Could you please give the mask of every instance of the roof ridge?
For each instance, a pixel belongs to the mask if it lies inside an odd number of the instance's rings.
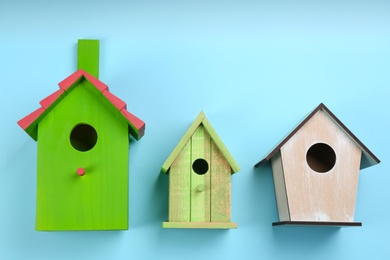
[[[218,135],[208,120],[203,111],[201,111],[196,118],[191,124],[182,137],[169,156],[166,160],[161,168],[162,172],[167,173],[171,165],[176,158],[193,135],[197,128],[202,124],[220,151],[226,159],[232,170],[232,174],[238,172],[240,169],[238,165],[227,149]]]
[[[372,165],[381,162],[360,140],[340,121],[322,102],[316,108],[309,113],[297,126],[293,128],[293,130],[288,133],[286,137],[281,140],[264,158],[255,165],[255,168],[266,162],[270,160],[280,149],[292,136],[316,114],[319,110],[323,110],[334,122],[336,124],[354,141],[356,142],[359,147],[362,151],[362,158],[361,169],[365,168]]]
[[[31,113],[25,117],[18,121],[18,125],[30,135],[35,140],[37,140],[36,132],[36,125],[39,118],[46,112],[50,111],[52,106],[60,101],[67,93],[71,91],[72,87],[83,78],[89,82],[118,110],[130,125],[129,131],[132,136],[138,140],[144,135],[145,127],[145,123],[140,119],[127,111],[127,104],[117,96],[110,92],[108,86],[98,79],[83,70],[77,70],[62,81],[58,83],[59,89],[40,101],[41,107]]]

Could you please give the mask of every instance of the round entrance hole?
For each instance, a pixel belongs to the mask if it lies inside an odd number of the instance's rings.
[[[95,145],[97,141],[97,133],[95,129],[90,125],[86,124],[77,124],[73,129],[70,136],[70,141],[72,146],[77,150],[83,152],[91,150]]]
[[[198,159],[194,161],[192,165],[193,171],[197,174],[202,175],[206,173],[208,171],[209,167],[207,161],[203,159]]]
[[[310,168],[315,171],[320,173],[324,173],[330,171],[334,166],[336,162],[336,155],[333,149],[328,145],[324,143],[319,143],[312,145],[308,150],[306,156],[306,160]]]

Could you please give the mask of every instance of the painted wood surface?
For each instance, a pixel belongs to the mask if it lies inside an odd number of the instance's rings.
[[[211,214],[210,218],[211,222],[230,222],[231,214],[231,176],[230,167],[225,158],[222,154],[217,146],[214,141],[211,141],[211,168],[210,172],[211,178],[210,182],[212,186],[210,199],[211,203]]]
[[[84,80],[86,80],[94,86],[105,98],[102,100],[108,104],[108,108],[112,109],[128,123],[129,127],[129,133],[137,140],[141,139],[145,131],[145,124],[143,121],[126,110],[126,104],[117,97],[108,91],[108,86],[103,83],[86,72],[82,70],[78,70],[59,83],[60,90],[57,91],[40,101],[41,107],[25,117],[18,121],[19,126],[25,130],[34,140],[37,140],[37,127],[40,120],[46,116],[51,110],[54,107],[79,83]]]
[[[169,222],[191,222],[191,141],[189,141],[184,147],[175,160],[171,165],[169,183]]]
[[[188,227],[199,228],[205,225],[200,223],[216,222],[216,228],[220,225],[219,222],[230,222],[231,186],[230,188],[231,170],[229,165],[218,148],[205,129],[201,124],[195,131],[189,142],[185,146],[172,165],[170,171],[169,216],[169,222],[190,222],[197,223],[191,225],[165,224],[162,226],[167,227],[173,226],[178,227]],[[204,174],[200,175],[195,172],[192,165],[197,159],[205,159],[210,166],[209,170]],[[237,226],[237,224],[221,225],[225,227]],[[214,225],[206,224],[206,228],[210,228]]]
[[[231,174],[233,174],[239,171],[241,169],[240,168],[235,160],[228,150],[225,145],[219,137],[207,118],[205,118],[202,122],[202,123],[206,130],[209,134],[221,153],[228,163],[231,169]]]
[[[191,165],[191,222],[210,222],[210,189],[212,189],[210,182],[210,169],[204,174],[200,175],[195,172]],[[201,124],[196,130],[191,139],[192,144],[191,153],[192,151],[191,160],[192,164],[195,160],[200,159],[204,159],[210,166],[210,137]],[[198,188],[199,186],[203,186],[203,191],[199,191]]]
[[[231,222],[163,222],[162,227],[165,228],[180,228],[199,229],[234,229],[238,228],[237,223]]]
[[[231,174],[240,168],[230,154],[226,159],[227,150],[206,118],[202,111],[189,128],[162,167],[162,172],[170,173],[169,198],[169,221],[163,223],[163,227],[168,228],[236,228],[238,224],[230,222],[231,202]],[[220,147],[225,150],[223,153]],[[198,163],[202,166],[198,167]]]
[[[39,122],[38,146],[37,206],[36,230],[115,230],[128,228],[128,126],[121,116],[108,106],[100,92],[86,80],[82,80],[43,119]],[[96,131],[98,136],[96,144],[91,150],[84,152],[77,151],[70,143],[70,134],[73,128],[80,123],[91,125]],[[85,169],[85,176],[79,176],[76,172],[79,167]]]
[[[298,221],[352,222],[354,219],[354,213],[358,181],[361,151],[357,145],[347,136],[343,130],[339,128],[325,112],[319,110],[293,137],[289,139],[281,149],[281,154],[291,220]],[[336,154],[336,162],[332,169],[324,173],[317,172],[310,168],[306,159],[306,155],[309,148],[315,143],[324,143],[330,146]]]
[[[185,145],[190,139],[200,124],[203,125],[213,141],[215,142],[219,149],[226,159],[231,169],[231,173],[233,174],[239,171],[240,169],[237,163],[215,131],[208,120],[203,112],[200,112],[197,117],[183,136],[177,145],[169,156],[166,160],[160,170],[164,173],[168,173],[170,167],[173,162]]]
[[[129,132],[137,141],[144,135],[145,123],[134,115],[127,111],[126,103],[111,93],[107,85],[97,79],[99,70],[99,40],[79,40],[78,49],[78,70],[59,83],[59,89],[41,101],[41,107],[17,122],[34,140],[38,141],[38,149],[36,230],[107,230],[128,229],[128,172]]]
[[[197,117],[183,136],[172,152],[166,160],[160,170],[164,173],[168,173],[169,170],[172,164],[184,147],[190,140],[191,143],[191,138],[194,133],[198,127],[202,122],[204,120],[205,116],[203,112],[201,112]]]
[[[82,39],[78,39],[78,60],[77,69],[86,71],[90,74],[94,76],[95,78],[99,78],[99,40]]]
[[[49,107],[57,102],[59,102],[61,97],[64,93],[64,90],[60,89],[58,90],[52,94],[40,101],[41,106],[45,109],[48,109]]]

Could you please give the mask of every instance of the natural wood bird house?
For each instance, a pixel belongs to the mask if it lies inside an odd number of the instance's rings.
[[[318,225],[341,226],[360,226],[361,222],[354,222],[354,216],[358,183],[359,170],[376,164],[381,161],[323,104],[321,104],[313,111],[284,139],[262,160],[254,166],[256,167],[271,160],[279,218],[279,222],[273,223],[273,225]]]

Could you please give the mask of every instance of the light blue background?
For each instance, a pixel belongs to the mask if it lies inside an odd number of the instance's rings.
[[[389,113],[390,51],[390,1],[248,1],[30,1],[2,0],[0,4],[0,80],[1,91],[0,114],[1,129],[0,142],[0,259],[390,259],[389,245],[390,237],[389,143],[390,125]],[[36,144],[15,122],[37,108],[39,101],[56,90],[58,83],[76,70],[76,47],[78,38],[92,38],[101,40],[100,79],[107,84],[112,92],[126,102],[129,110],[146,122],[146,134],[140,141],[131,143],[130,162],[130,230],[121,232],[104,231],[90,232],[35,232]],[[254,165],[294,126],[322,101],[382,162],[361,172],[354,220],[363,222],[363,228],[271,227],[271,223],[278,220],[273,184],[270,166],[254,169]],[[239,224],[238,230],[184,230],[162,229],[160,224],[168,217],[168,176],[160,175],[160,168],[186,130],[202,109],[242,170],[232,177],[232,220]]]

